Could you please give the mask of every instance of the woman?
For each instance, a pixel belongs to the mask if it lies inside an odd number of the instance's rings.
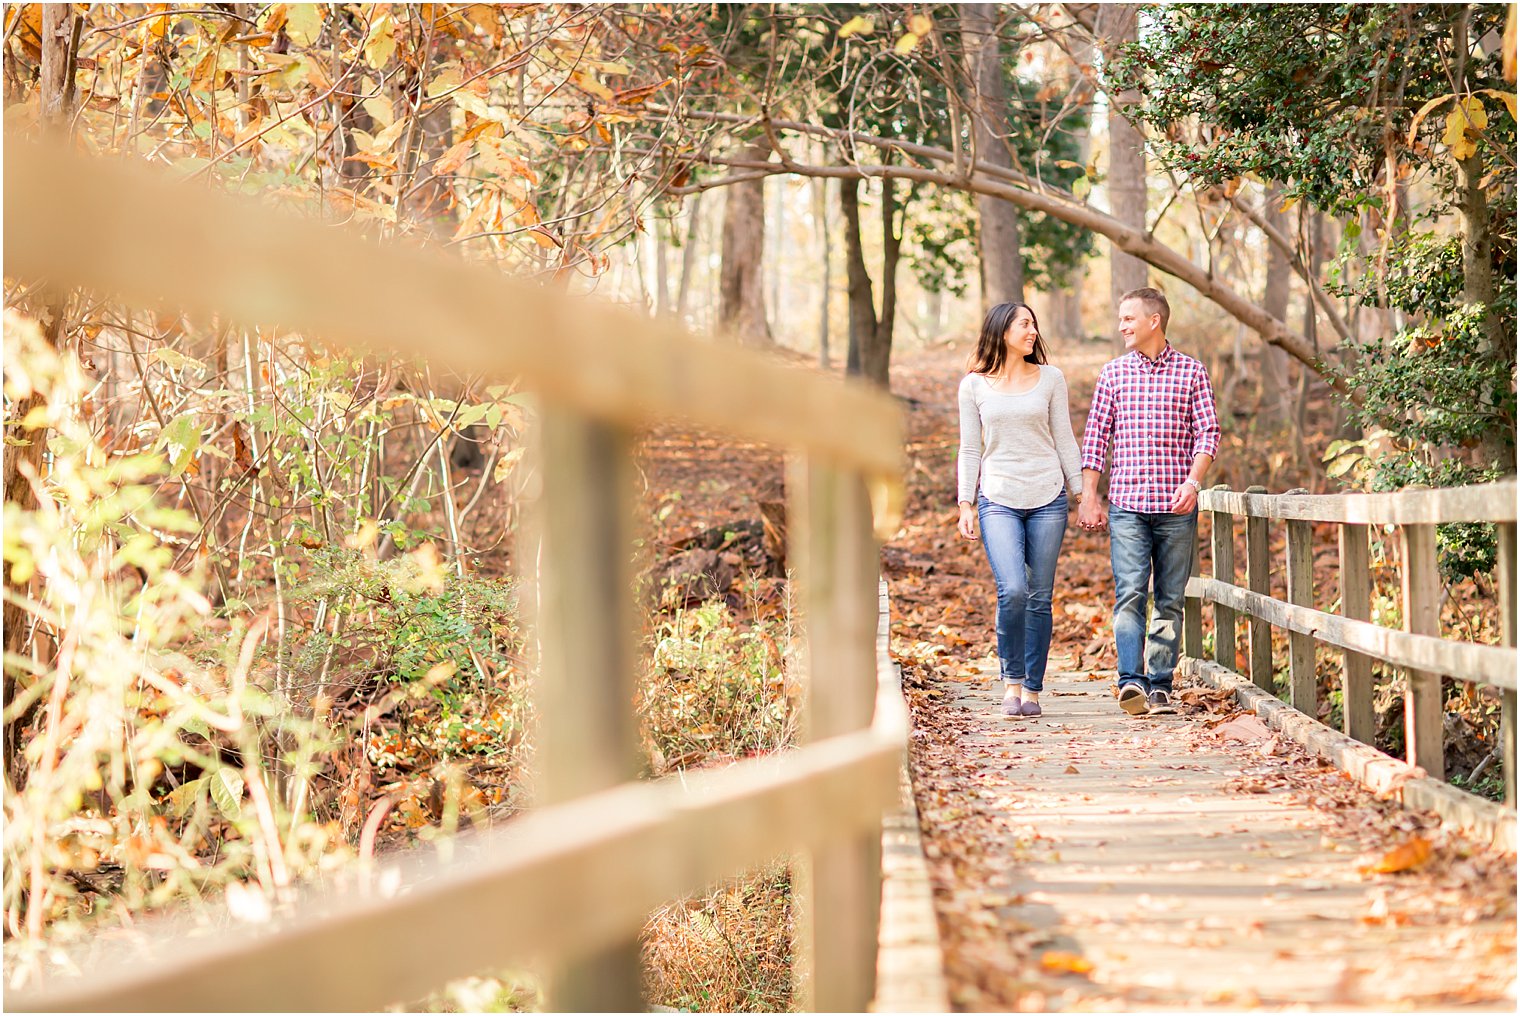
[[[968,374],[959,385],[960,443],[958,462],[959,534],[975,541],[974,507],[997,588],[996,632],[1001,676],[1005,684],[1002,712],[1011,716],[1038,716],[1052,630],[1051,602],[1056,564],[1068,517],[1068,496],[1080,498],[1082,488],[1079,450],[1070,424],[1067,387],[1061,370],[1049,365],[1035,314],[1027,304],[1001,303],[988,311]]]

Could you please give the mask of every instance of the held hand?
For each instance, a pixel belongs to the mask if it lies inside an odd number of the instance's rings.
[[[959,508],[959,518],[957,527],[959,535],[964,539],[973,541],[977,539],[975,527],[975,514],[969,505],[962,504]]]
[[[1078,523],[1084,530],[1093,530],[1106,528],[1106,515],[1097,498],[1084,498],[1080,504],[1078,514]]]
[[[1175,491],[1170,511],[1176,514],[1189,514],[1197,505],[1197,490],[1190,482],[1185,482]]]

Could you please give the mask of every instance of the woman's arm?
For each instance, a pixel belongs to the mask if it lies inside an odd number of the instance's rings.
[[[982,453],[982,432],[979,408],[975,399],[973,375],[968,374],[961,383],[958,395],[960,439],[957,457],[957,500],[959,509],[958,532],[964,539],[975,540],[975,505]]]
[[[982,453],[982,431],[980,415],[973,387],[973,375],[967,375],[961,382],[958,395],[960,439],[957,458],[957,502],[975,505]]]
[[[1055,379],[1049,404],[1049,424],[1069,496],[1078,501],[1082,497],[1083,481],[1080,453],[1071,424],[1069,405],[1069,391],[1062,372],[1054,367]]]

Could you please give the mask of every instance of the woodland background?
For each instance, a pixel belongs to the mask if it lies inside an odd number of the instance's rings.
[[[1506,5],[750,4],[223,4],[8,4],[4,24],[5,132],[13,140],[44,136],[372,235],[428,245],[564,291],[621,301],[703,332],[904,393],[894,357],[965,354],[988,304],[1022,297],[1035,305],[1055,363],[1117,349],[1115,295],[1150,282],[1173,302],[1172,341],[1209,365],[1227,434],[1216,481],[1329,491],[1472,483],[1515,473],[1515,124],[1513,12]],[[5,276],[5,939],[11,983],[37,975],[49,941],[216,890],[254,919],[302,877],[368,852],[513,813],[531,803],[531,637],[522,624],[512,538],[534,489],[531,393],[407,361],[355,357],[310,336],[119,303]],[[776,457],[672,426],[646,438],[641,580],[648,606],[640,706],[650,775],[788,746],[797,714]],[[787,872],[783,865],[654,916],[644,939],[651,1000],[720,1008],[785,1008]],[[1448,525],[1440,535],[1448,621],[1473,640],[1496,640],[1490,528]],[[1476,792],[1497,792],[1493,701],[1454,691],[1455,779]],[[915,387],[904,408],[943,412],[943,426],[908,449],[919,510],[950,499],[950,411]],[[471,987],[507,1006],[533,1005],[532,977]],[[951,532],[908,532],[887,554],[934,556]],[[1397,627],[1397,601],[1385,580],[1373,619]],[[143,249],[175,241],[174,207]],[[1383,675],[1391,716],[1400,698],[1396,675]]]

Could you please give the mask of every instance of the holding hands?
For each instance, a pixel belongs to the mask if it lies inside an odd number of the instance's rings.
[[[1098,497],[1094,496],[1082,497],[1078,511],[1078,525],[1085,530],[1098,530],[1107,528],[1107,517]]]

